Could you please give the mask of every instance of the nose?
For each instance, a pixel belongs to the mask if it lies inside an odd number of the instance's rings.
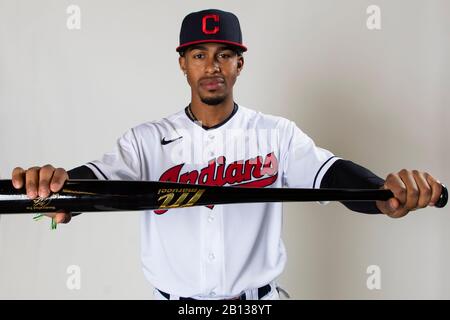
[[[207,60],[206,71],[207,73],[211,73],[213,74],[217,72],[220,72],[220,66],[218,61],[215,56],[211,57]]]

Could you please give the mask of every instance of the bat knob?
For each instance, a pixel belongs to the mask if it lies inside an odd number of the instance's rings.
[[[443,183],[442,186],[442,191],[440,196],[438,200],[435,204],[435,207],[440,208],[442,208],[447,204],[448,200],[448,191],[445,185]]]

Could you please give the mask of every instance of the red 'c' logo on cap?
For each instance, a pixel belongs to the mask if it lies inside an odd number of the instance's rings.
[[[219,22],[219,16],[214,14],[209,14],[211,15],[205,15],[202,20],[202,29],[203,33],[208,34],[217,34],[215,33],[219,32],[219,26],[215,26],[214,29],[207,29],[207,20],[209,19],[213,19],[215,23],[216,22]]]

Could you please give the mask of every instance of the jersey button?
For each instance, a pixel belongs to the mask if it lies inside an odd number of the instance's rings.
[[[213,290],[211,293],[210,291],[210,296],[213,297],[217,296],[216,295],[216,294]]]
[[[214,221],[214,216],[210,215],[209,215],[208,219],[208,223],[209,221],[210,223]]]
[[[214,135],[210,135],[207,137],[211,140],[212,140],[216,137]]]
[[[208,257],[210,261],[211,259],[211,261],[215,260],[215,256],[214,253],[210,253]]]

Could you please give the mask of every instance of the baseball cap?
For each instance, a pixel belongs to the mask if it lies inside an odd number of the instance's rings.
[[[180,44],[175,50],[179,52],[183,51],[188,47],[195,44],[211,42],[228,44],[237,47],[244,52],[248,49],[242,44],[242,35],[238,18],[233,13],[215,9],[202,10],[204,11],[193,12],[187,15],[183,20],[180,33]]]

